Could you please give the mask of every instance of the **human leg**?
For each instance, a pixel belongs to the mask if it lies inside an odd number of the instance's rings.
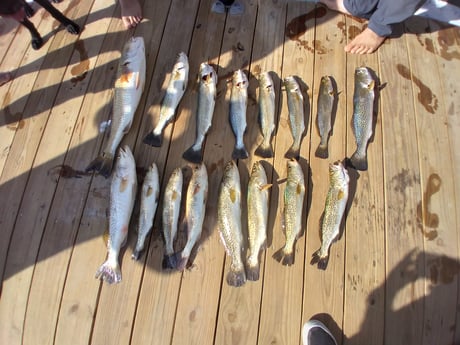
[[[138,1],[139,0],[119,0],[121,8],[121,18],[124,24],[127,29],[133,28],[142,21],[142,10]]]

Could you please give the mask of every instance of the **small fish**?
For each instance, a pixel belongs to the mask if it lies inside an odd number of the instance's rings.
[[[283,222],[286,241],[285,246],[275,253],[273,256],[276,260],[284,265],[292,265],[294,262],[294,246],[295,242],[300,235],[302,230],[302,214],[305,192],[305,184],[303,171],[299,163],[292,157],[287,163],[287,180],[284,195],[284,203]]]
[[[122,139],[131,127],[135,113],[141,98],[144,89],[146,68],[144,39],[141,37],[132,37],[125,45],[119,63],[114,89],[113,111],[111,123],[111,131],[106,145],[101,155],[91,162],[86,169],[87,172],[94,171],[107,178],[111,175],[115,153]]]
[[[303,96],[300,88],[294,76],[287,76],[284,80],[287,96],[287,100],[289,115],[289,122],[292,135],[294,140],[292,145],[286,153],[285,156],[287,158],[294,158],[298,159],[300,155],[300,147],[302,138],[305,130],[304,115],[304,107]]]
[[[352,165],[358,170],[367,170],[368,166],[367,157],[367,144],[372,135],[373,115],[374,91],[375,82],[368,68],[364,67],[360,67],[355,70],[355,84],[353,100],[353,119],[352,119],[357,148],[350,159]]]
[[[259,252],[265,248],[266,244],[268,219],[269,199],[269,189],[272,184],[268,184],[265,170],[259,160],[253,164],[248,186],[247,204],[248,220],[248,237],[249,251],[246,263],[247,280],[255,281],[259,279],[260,269]]]
[[[185,53],[181,52],[177,57],[176,61],[173,68],[166,91],[166,93],[161,103],[158,122],[152,131],[144,137],[143,142],[151,146],[158,147],[162,146],[163,136],[163,132],[166,126],[173,120],[177,107],[185,92],[188,83],[189,65],[188,58]]]
[[[152,227],[158,203],[160,189],[159,186],[159,176],[158,169],[155,163],[152,163],[147,172],[142,187],[140,201],[140,212],[139,221],[138,238],[135,249],[132,255],[132,259],[138,260],[143,249],[146,237],[149,233]]]
[[[333,85],[331,77],[327,76],[323,76],[321,79],[317,103],[317,123],[321,140],[315,152],[315,156],[321,158],[328,158],[328,141],[331,129],[331,124],[332,112],[335,94]]]
[[[174,242],[177,232],[182,193],[183,179],[183,174],[181,168],[177,168],[172,172],[165,190],[163,202],[162,222],[163,226],[163,233],[165,241],[165,252],[162,265],[163,269],[171,269],[176,267],[174,252]]]
[[[336,162],[329,165],[329,175],[330,183],[328,193],[326,199],[324,213],[322,218],[321,231],[322,238],[321,243],[321,247],[312,255],[311,264],[317,263],[319,269],[325,270],[327,266],[329,258],[329,249],[331,245],[339,235],[341,221],[344,213],[348,198],[348,189],[349,179],[348,172],[340,162]]]
[[[230,123],[236,140],[232,156],[233,159],[244,159],[249,157],[243,139],[244,134],[246,130],[246,120],[247,102],[248,94],[247,90],[248,86],[248,80],[246,75],[242,70],[238,70],[233,73],[230,106]]]
[[[183,153],[183,158],[194,163],[201,163],[203,158],[202,155],[204,141],[209,128],[211,127],[215,104],[216,96],[217,75],[213,67],[206,63],[202,63],[200,66],[200,75],[198,99],[198,104],[196,116],[196,138],[193,145]]]
[[[188,262],[190,255],[195,244],[200,239],[205,213],[208,189],[208,177],[205,164],[201,164],[194,168],[187,190],[185,210],[185,225],[187,232],[187,241],[185,246],[181,252],[175,254],[176,269],[180,270],[184,270]]]
[[[264,158],[270,158],[274,156],[273,148],[271,141],[272,136],[275,129],[275,94],[273,80],[268,72],[262,72],[259,77],[259,120],[263,136],[263,140],[259,147],[255,150],[255,154]]]
[[[109,226],[108,251],[107,259],[96,272],[96,278],[105,281],[109,284],[118,283],[121,281],[122,277],[118,259],[120,249],[125,245],[128,233],[129,224],[135,200],[137,189],[137,179],[135,161],[133,156],[129,147],[125,146],[119,150],[118,158],[116,164],[110,187],[110,207]]]
[[[241,220],[241,191],[239,171],[234,161],[230,161],[225,167],[223,177],[220,186],[217,209],[217,220],[221,239],[227,254],[231,258],[230,270],[227,275],[227,283],[232,286],[238,287],[243,285],[246,280],[245,271],[242,258],[243,248],[243,238]]]

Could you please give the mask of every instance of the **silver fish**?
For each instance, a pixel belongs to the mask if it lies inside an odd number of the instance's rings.
[[[304,105],[303,96],[300,88],[294,76],[287,76],[284,80],[287,96],[287,100],[289,115],[289,122],[291,131],[293,138],[293,143],[285,155],[286,158],[294,158],[298,159],[300,155],[300,147],[303,135],[305,130],[304,115]]]
[[[249,250],[246,265],[247,279],[255,281],[259,279],[260,264],[259,257],[261,250],[265,248],[266,244],[268,219],[269,199],[269,189],[272,184],[268,184],[265,170],[259,160],[253,164],[250,177],[248,184],[247,207],[248,217],[248,238]]]
[[[275,94],[273,80],[268,72],[262,72],[259,77],[259,120],[263,136],[263,141],[255,151],[255,154],[264,158],[268,158],[273,157],[274,153],[271,141],[272,136],[275,129]]]
[[[355,84],[353,100],[353,126],[357,147],[350,159],[352,165],[358,170],[367,170],[368,166],[367,157],[367,144],[372,135],[373,115],[374,91],[375,82],[368,68],[364,67],[360,67],[355,70]]]
[[[114,89],[113,112],[112,117],[110,134],[107,142],[102,154],[90,163],[85,171],[94,171],[107,178],[111,175],[115,153],[122,139],[131,127],[135,113],[141,98],[144,89],[146,68],[144,39],[141,37],[132,37],[125,45],[119,63]]]
[[[300,235],[302,230],[302,215],[305,193],[305,184],[303,171],[299,163],[293,158],[287,161],[287,180],[284,195],[284,203],[283,222],[286,241],[284,247],[274,254],[273,257],[284,265],[292,265],[294,262],[294,246],[296,241]]]
[[[165,128],[173,119],[177,108],[185,92],[188,83],[189,67],[188,56],[182,52],[178,55],[171,74],[165,95],[161,103],[158,121],[156,125],[152,131],[144,137],[143,142],[151,146],[158,147],[162,146],[163,136],[163,132]]]
[[[341,221],[345,210],[348,198],[348,191],[349,179],[348,172],[340,162],[336,162],[329,165],[329,173],[330,183],[321,224],[321,236],[322,234],[321,247],[312,256],[311,264],[317,263],[319,269],[326,269],[329,258],[329,248],[339,235]]]
[[[247,124],[246,120],[247,102],[248,94],[247,90],[248,86],[248,80],[246,75],[242,70],[238,70],[233,73],[230,106],[230,123],[236,140],[232,156],[233,159],[244,159],[249,157],[243,139]]]
[[[151,229],[157,208],[160,189],[159,186],[159,176],[158,169],[155,163],[152,163],[147,172],[141,189],[140,206],[139,226],[138,231],[138,237],[135,249],[132,255],[132,259],[138,260],[144,247],[145,240]]]
[[[182,195],[183,175],[181,168],[176,168],[172,173],[170,177],[164,193],[162,218],[163,232],[165,243],[165,252],[162,265],[163,269],[171,269],[176,267],[176,264],[174,260],[174,242],[177,232],[179,215]]]
[[[241,191],[239,171],[234,161],[230,161],[225,167],[223,177],[220,186],[217,209],[217,218],[220,236],[227,253],[231,260],[230,269],[227,275],[227,283],[232,286],[241,286],[245,283],[246,279],[245,271],[242,258],[243,248],[243,238],[241,220]]]
[[[202,155],[204,141],[209,128],[211,127],[215,104],[216,95],[217,75],[213,67],[206,63],[202,63],[200,66],[200,78],[199,83],[198,104],[196,116],[196,138],[193,145],[183,153],[183,158],[194,163],[201,163],[203,158]]]
[[[321,140],[315,152],[315,156],[322,158],[328,158],[328,142],[329,136],[331,129],[331,125],[332,113],[335,95],[334,89],[331,77],[327,76],[323,76],[321,79],[317,103],[317,123]]]
[[[109,228],[108,251],[107,259],[96,272],[96,278],[100,278],[110,284],[121,282],[122,277],[118,259],[120,250],[126,242],[130,220],[135,200],[137,189],[137,181],[135,161],[131,151],[127,145],[120,149],[111,183],[110,192],[110,205]]]
[[[191,179],[188,186],[187,191],[185,209],[185,225],[187,232],[187,241],[183,250],[175,255],[176,268],[179,270],[183,270],[186,266],[193,248],[198,240],[200,239],[205,214],[208,189],[208,177],[205,164],[201,164],[194,168]]]

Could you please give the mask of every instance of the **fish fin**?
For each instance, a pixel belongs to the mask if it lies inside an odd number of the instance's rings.
[[[260,274],[260,265],[258,264],[254,266],[247,266],[246,268],[246,272],[247,280],[254,281],[255,281],[259,280]]]
[[[177,267],[176,259],[174,254],[170,255],[164,255],[162,263],[162,268],[165,269],[173,269]]]
[[[287,152],[286,151],[285,158],[291,159],[294,159],[299,160],[300,156],[300,147],[295,147],[293,146],[295,145],[291,146]]]
[[[325,159],[328,158],[328,149],[327,145],[319,145],[316,150],[315,153],[315,155],[316,157]]]
[[[369,90],[373,90],[375,86],[375,82],[376,81],[372,80],[367,87]]]
[[[121,272],[118,262],[113,263],[106,260],[100,267],[97,271],[96,274],[95,278],[97,279],[101,279],[109,284],[119,283],[122,279]]]
[[[114,158],[112,154],[104,154],[99,156],[91,162],[85,170],[85,172],[87,172],[94,171],[103,176],[107,178],[109,177],[112,171]]]
[[[245,273],[244,270],[234,271],[232,271],[232,270],[228,272],[227,277],[227,282],[230,286],[239,287],[243,285],[245,283],[246,279]]]
[[[237,159],[244,159],[248,158],[249,155],[245,147],[244,146],[240,148],[239,148],[235,146],[235,147],[232,154],[232,158],[236,160]]]
[[[320,249],[317,250],[317,251],[312,254],[312,258],[310,262],[311,265],[317,264],[318,268],[324,270],[326,269],[328,264],[329,256],[323,257],[321,257],[320,253]]]
[[[187,257],[182,257],[182,252],[179,252],[174,254],[174,260],[176,264],[175,268],[180,271],[182,271],[186,268],[188,261],[189,258]]]
[[[136,74],[136,90],[139,89],[140,83],[141,85],[140,80],[140,74],[138,71]]]
[[[274,153],[273,148],[271,143],[268,145],[264,145],[263,143],[255,150],[254,154],[259,156],[263,158],[270,158],[274,156]]]
[[[196,150],[195,151],[194,146],[192,146],[184,152],[182,156],[185,159],[193,163],[194,163],[198,164],[202,162],[203,157],[202,156],[202,150]]]
[[[262,191],[263,191],[268,189],[272,187],[274,185],[272,184],[268,184],[268,183],[258,188]]]
[[[157,135],[152,132],[151,132],[145,136],[143,140],[144,143],[151,146],[156,147],[161,147],[163,138],[162,133],[159,135]]]
[[[355,169],[362,171],[366,171],[368,168],[367,156],[366,155],[362,156],[356,152],[351,156],[350,161],[350,162]]]
[[[294,262],[294,254],[293,250],[291,253],[286,252],[286,248],[284,247],[282,248],[273,254],[273,258],[277,261],[286,266],[291,266]]]

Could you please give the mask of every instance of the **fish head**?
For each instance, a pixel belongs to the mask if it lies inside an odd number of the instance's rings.
[[[158,180],[159,175],[157,165],[153,162],[149,167],[149,168],[146,174],[145,179],[152,180]]]
[[[133,37],[125,43],[122,54],[121,61],[122,65],[126,65],[143,57],[145,58],[145,48],[144,41],[143,37]]]
[[[248,80],[246,75],[241,69],[237,69],[233,74],[232,80],[233,86],[239,89],[247,89],[248,85]]]
[[[120,176],[126,176],[130,174],[134,171],[134,174],[136,169],[135,164],[135,160],[131,150],[128,145],[124,145],[126,146],[120,148],[118,152],[118,157],[115,170],[117,175]]]
[[[300,92],[300,88],[298,83],[295,77],[291,75],[284,78],[284,85],[287,91],[293,93]]]
[[[200,68],[200,81],[206,84],[211,84],[209,83],[217,84],[217,75],[213,67],[210,65],[206,63],[201,63]]]
[[[239,181],[239,173],[238,168],[234,160],[230,160],[225,166],[224,168],[223,177],[223,182],[225,183],[237,180]]]
[[[363,87],[371,89],[373,89],[374,85],[374,80],[368,68],[366,67],[357,67],[355,71],[355,83],[359,84]]]
[[[269,91],[272,89],[273,89],[273,81],[269,73],[270,72],[264,72],[260,74],[258,80],[259,80],[259,84],[261,88],[266,89]]]
[[[336,162],[329,164],[329,172],[330,180],[333,182],[342,182],[342,184],[348,184],[349,182],[349,177],[348,172],[344,166],[340,161],[336,161]]]
[[[176,61],[174,66],[174,70],[179,73],[188,73],[189,66],[188,59],[187,55],[183,52],[182,52],[177,55]]]
[[[330,77],[331,76],[323,76],[321,79],[321,84],[320,89],[321,87],[324,91],[325,92],[329,94],[333,94],[333,88],[332,81]]]

